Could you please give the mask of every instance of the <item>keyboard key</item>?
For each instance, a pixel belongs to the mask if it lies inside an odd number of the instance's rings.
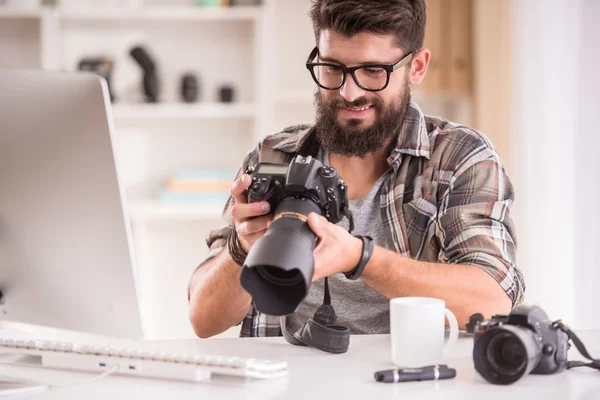
[[[208,365],[208,356],[204,355],[194,355],[193,359],[193,363],[197,364],[198,365]]]
[[[81,352],[84,354],[92,354],[94,353],[94,349],[93,346],[89,345],[82,345]]]
[[[119,352],[120,349],[119,349],[115,347],[109,347],[107,350],[107,354],[110,356],[114,357],[118,356]]]
[[[141,359],[141,354],[142,356],[143,351],[139,349],[132,349],[130,353],[130,357],[134,359]]]
[[[215,356],[214,359],[215,364],[213,365],[220,366],[226,366],[227,362],[226,363],[226,358],[224,357],[219,356]]]
[[[60,352],[64,351],[65,347],[65,343],[61,342],[53,342],[51,346],[51,350],[55,351]]]
[[[118,356],[124,358],[129,358],[130,356],[130,349],[121,348],[118,352]]]
[[[53,343],[54,342],[48,341],[41,341],[38,348],[41,350],[51,350]]]
[[[193,357],[188,354],[182,354],[184,355],[179,355],[179,356],[176,361],[182,363],[188,363],[188,364],[192,362]]]
[[[73,344],[73,349],[71,350],[75,353],[83,354],[84,352],[84,345],[77,344]]]

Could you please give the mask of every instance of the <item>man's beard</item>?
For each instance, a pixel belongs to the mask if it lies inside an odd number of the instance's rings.
[[[322,147],[330,152],[348,157],[359,157],[364,159],[368,154],[373,153],[385,146],[395,142],[408,110],[410,99],[410,91],[407,84],[404,91],[400,96],[399,100],[385,107],[382,100],[378,97],[374,97],[370,100],[365,97],[359,97],[351,103],[340,97],[325,102],[319,90],[315,95],[316,117],[316,131],[317,137]],[[348,119],[346,126],[341,126],[337,120],[337,114],[341,107],[347,108],[360,107],[371,103],[376,115],[373,124],[367,127],[362,127],[363,121],[359,119]]]

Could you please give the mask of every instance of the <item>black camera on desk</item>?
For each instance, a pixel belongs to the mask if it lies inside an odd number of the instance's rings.
[[[317,237],[307,224],[307,217],[312,212],[325,216],[331,223],[338,223],[345,215],[351,220],[348,204],[347,187],[334,168],[325,166],[317,159],[298,155],[290,164],[280,164],[260,163],[253,169],[245,172],[252,174],[252,183],[248,190],[248,202],[268,201],[274,214],[274,219],[263,237],[254,244],[245,260],[241,276],[241,285],[251,294],[258,311],[271,315],[281,316],[293,313],[307,294],[313,277],[314,265],[313,251],[317,241]]]
[[[551,374],[564,371],[567,367],[568,336],[556,322],[550,321],[546,313],[539,306],[517,306],[509,315],[498,315],[489,320],[479,322],[475,328],[473,357],[476,371],[493,384],[512,384],[528,373],[537,374]]]

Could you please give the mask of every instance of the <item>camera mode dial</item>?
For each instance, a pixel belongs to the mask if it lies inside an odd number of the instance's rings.
[[[336,171],[334,168],[325,166],[323,166],[319,168],[318,172],[322,177],[327,178],[332,178],[336,175]]]

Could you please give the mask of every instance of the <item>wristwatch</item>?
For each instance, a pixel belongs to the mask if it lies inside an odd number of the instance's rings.
[[[369,236],[356,235],[354,236],[362,240],[363,245],[363,249],[361,258],[358,264],[355,268],[348,272],[344,274],[347,279],[354,280],[358,279],[361,275],[366,265],[370,259],[374,248],[374,244],[373,239]]]

